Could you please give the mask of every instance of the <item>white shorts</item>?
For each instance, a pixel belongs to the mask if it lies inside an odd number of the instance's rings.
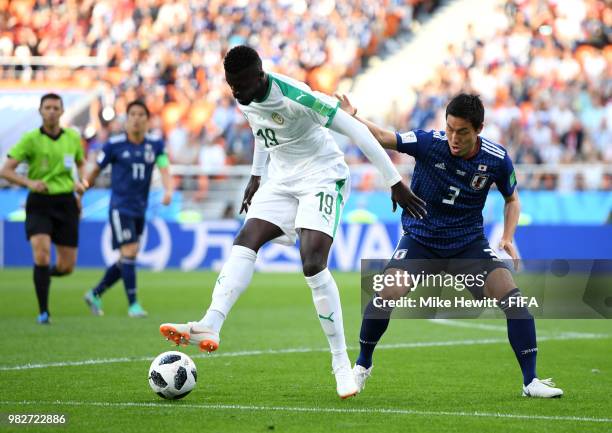
[[[281,182],[270,180],[263,184],[255,194],[245,220],[253,218],[261,219],[279,226],[285,235],[275,239],[274,242],[287,245],[294,245],[297,238],[297,229],[309,229],[319,231],[327,234],[333,238],[340,221],[343,208],[348,198],[350,190],[350,175],[347,165],[342,163],[308,177],[291,182]]]

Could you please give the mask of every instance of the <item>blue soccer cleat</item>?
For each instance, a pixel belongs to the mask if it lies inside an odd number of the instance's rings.
[[[47,325],[51,323],[50,317],[49,313],[45,311],[45,312],[40,313],[37,318],[37,323],[39,324],[43,324]]]
[[[136,302],[129,306],[128,311],[128,316],[132,318],[142,318],[147,317],[148,313],[142,308],[138,302]]]
[[[93,315],[100,316],[104,315],[102,308],[102,302],[100,297],[94,295],[93,290],[89,290],[84,296],[84,300],[89,307]]]

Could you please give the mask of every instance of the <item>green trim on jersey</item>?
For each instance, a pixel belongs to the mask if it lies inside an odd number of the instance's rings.
[[[268,97],[271,91],[272,84],[272,80],[273,80],[272,76],[268,74],[268,86],[265,94],[262,99],[258,100],[259,99],[254,99],[255,102],[260,103],[264,102]]]
[[[54,139],[37,128],[24,134],[16,145],[8,152],[8,156],[18,161],[24,161],[28,163],[28,178],[32,180],[43,180],[47,186],[48,194],[52,195],[72,192],[74,188],[73,170],[76,164],[84,160],[84,153],[79,133],[69,128],[63,129],[60,135]]]
[[[270,75],[271,80],[274,80],[280,88],[283,95],[296,102],[315,111],[318,114],[322,116],[328,117],[328,121],[326,122],[325,127],[329,127],[331,124],[340,104],[339,100],[335,108],[328,104],[317,98],[313,95],[304,90],[300,89],[277,78]]]
[[[334,117],[336,117],[336,113],[338,112],[338,108],[340,107],[340,102],[339,100],[335,107],[333,107],[333,109],[331,113],[328,117],[326,124],[325,122],[325,127],[328,128],[330,127],[332,122],[334,121]]]
[[[160,154],[156,159],[156,164],[158,168],[164,168],[169,166],[169,161],[168,157],[166,153],[162,153],[164,154]]]
[[[339,222],[340,216],[340,212],[341,206],[344,200],[341,191],[345,184],[347,179],[341,179],[336,182],[336,188],[337,196],[336,200],[335,219],[334,224],[333,233],[332,237],[336,237],[335,236]]]
[[[340,107],[340,101],[338,101],[338,102],[334,108],[333,109],[332,113],[328,116],[328,120],[325,125],[325,127],[329,128],[331,125],[339,107]]]

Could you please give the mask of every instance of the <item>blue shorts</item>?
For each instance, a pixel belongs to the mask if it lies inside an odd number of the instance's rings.
[[[123,245],[138,242],[143,232],[145,224],[145,221],[144,217],[136,217],[120,213],[119,209],[110,209],[109,213],[109,217],[112,233],[112,245],[113,249],[117,249]]]
[[[413,274],[438,274],[442,272],[453,275],[462,274],[475,276],[482,273],[485,277],[497,268],[504,268],[510,270],[508,263],[498,257],[490,246],[486,238],[480,238],[462,248],[454,250],[444,250],[427,247],[405,234],[399,241],[392,258],[386,265],[385,269],[395,268],[403,270]],[[477,285],[469,289],[473,296],[478,299],[484,297],[484,286]]]

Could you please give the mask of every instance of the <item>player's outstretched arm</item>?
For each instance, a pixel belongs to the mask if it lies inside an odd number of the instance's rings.
[[[348,137],[362,150],[365,155],[376,167],[383,176],[386,184],[390,187],[403,179],[402,178],[386,153],[378,144],[375,138],[365,125],[352,117],[346,112],[339,110],[334,117],[329,128]]]
[[[393,150],[397,150],[397,139],[394,131],[389,130],[382,128],[374,123],[357,115],[357,109],[351,103],[347,96],[343,94],[335,94],[336,98],[340,101],[340,107],[350,115],[365,125],[380,144],[384,148]]]
[[[387,186],[391,187],[392,193],[393,208],[395,211],[397,203],[415,218],[422,218],[426,215],[425,202],[415,195],[408,186],[402,182],[402,178],[386,153],[378,144],[375,138],[365,125],[361,123],[342,110],[339,110],[334,117],[329,129],[347,136],[358,146],[372,163],[381,173]]]

